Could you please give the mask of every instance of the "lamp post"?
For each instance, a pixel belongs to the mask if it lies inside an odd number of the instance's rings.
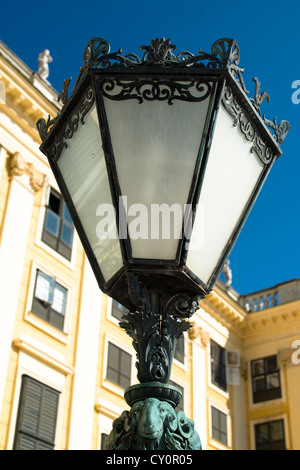
[[[123,413],[114,423],[107,447],[113,449],[201,449],[200,440],[192,421],[181,412],[174,411],[181,398],[179,389],[168,384],[176,342],[181,333],[192,326],[187,320],[198,308],[199,300],[211,291],[263,184],[274,162],[281,153],[280,146],[290,127],[287,121],[269,121],[261,114],[259,106],[268,95],[261,92],[257,78],[254,97],[250,99],[243,78],[243,68],[239,67],[240,53],[237,43],[231,39],[220,39],[213,44],[209,53],[201,51],[196,55],[186,52],[174,56],[175,46],[163,38],[154,40],[147,46],[140,47],[144,52],[141,58],[134,54],[110,53],[110,45],[102,38],[93,38],[87,45],[77,80],[70,96],[68,90],[70,79],[65,81],[59,98],[64,103],[61,113],[53,119],[41,119],[36,123],[42,139],[41,150],[47,157],[101,289],[129,309],[120,324],[132,338],[136,352],[139,384],[129,387],[125,392],[125,398],[132,410]]]

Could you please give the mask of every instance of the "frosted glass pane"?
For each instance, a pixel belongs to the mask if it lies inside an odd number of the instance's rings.
[[[211,149],[197,212],[187,261],[187,265],[203,282],[207,283],[214,270],[223,251],[263,170],[263,165],[251,150],[253,143],[247,141],[238,127],[234,127],[232,119],[222,107],[220,107]]]
[[[52,295],[52,289],[53,279],[40,271],[37,271],[37,276],[35,292],[35,297],[45,302],[47,302],[51,303],[52,301],[51,297]]]
[[[53,309],[63,315],[64,315],[65,311],[66,302],[67,294],[67,290],[61,286],[57,284],[56,283],[54,290],[53,296],[52,309]]]
[[[94,105],[86,116],[84,125],[79,124],[79,128],[67,143],[68,147],[63,150],[58,161],[58,165],[66,184],[92,249],[96,257],[106,282],[122,267],[122,260],[115,221],[112,210],[112,202],[99,127],[96,106]],[[101,236],[101,227],[105,227],[104,224],[100,227],[101,221],[105,219],[99,216],[104,216],[107,221],[106,232]],[[107,214],[103,211],[107,204]]]
[[[210,97],[200,102],[190,102],[175,100],[171,105],[165,100],[144,101],[140,103],[135,99],[116,101],[106,98],[104,100],[122,196],[125,196],[127,220],[131,238],[132,254],[134,258],[163,259],[175,259],[183,222],[184,206],[187,202],[207,115]]]

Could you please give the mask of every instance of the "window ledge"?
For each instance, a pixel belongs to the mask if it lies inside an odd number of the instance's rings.
[[[24,338],[20,338],[13,341],[13,347],[20,351],[30,354],[39,360],[47,364],[53,368],[66,375],[74,375],[74,368],[63,362],[59,359],[51,355],[46,351],[44,351],[38,347],[29,340]]]
[[[61,331],[57,329],[46,321],[40,318],[32,312],[30,311],[25,314],[25,316],[24,320],[28,322],[28,323],[42,331],[48,335],[54,338],[59,341],[65,345],[68,343],[68,333]]]
[[[187,362],[185,359],[184,362],[179,361],[179,360],[174,357],[173,360],[173,364],[180,368],[181,369],[185,371],[187,371]]]
[[[274,405],[284,402],[284,399],[282,395],[281,397],[254,403],[252,397],[251,400],[250,408],[258,408],[263,406],[265,407],[269,405],[271,406]]]
[[[209,382],[208,385],[210,388],[217,392],[221,395],[226,398],[229,398],[229,392],[227,391],[225,391],[221,388],[220,388],[216,385],[211,382]]]
[[[209,445],[216,448],[220,450],[231,450],[231,448],[214,439],[211,437],[209,440]]]
[[[119,396],[124,399],[124,395],[125,389],[124,389],[116,384],[115,384],[107,379],[103,379],[102,386],[102,387],[115,394]]]
[[[50,254],[52,258],[54,258],[61,263],[71,270],[75,272],[75,255],[77,247],[77,242],[75,246],[75,238],[77,241],[77,239],[74,232],[74,237],[72,251],[71,259],[70,261],[48,245],[40,239],[36,239],[35,242],[36,246],[42,249],[49,254]]]

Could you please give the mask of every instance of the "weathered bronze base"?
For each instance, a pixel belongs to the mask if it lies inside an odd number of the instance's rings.
[[[113,428],[109,436],[106,448],[108,450],[201,450],[201,444],[199,436],[197,432],[194,428],[194,422],[190,419],[186,417],[182,411],[175,411],[175,408],[179,403],[181,399],[181,391],[175,387],[167,384],[163,384],[159,382],[148,382],[129,387],[125,392],[125,400],[131,408],[130,411],[123,411],[120,417],[113,422]]]

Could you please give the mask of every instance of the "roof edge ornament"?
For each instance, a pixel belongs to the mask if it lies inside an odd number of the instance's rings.
[[[231,66],[241,74],[244,69],[238,67],[240,56],[239,48],[235,40],[230,38],[219,39],[212,45],[210,53],[204,52],[200,48],[197,55],[185,51],[175,55],[172,51],[176,49],[175,45],[170,43],[170,39],[163,38],[159,39],[157,38],[152,40],[149,46],[144,45],[140,46],[139,50],[146,50],[141,58],[132,53],[123,55],[121,49],[114,53],[110,53],[110,46],[108,42],[102,38],[92,38],[87,45],[83,57],[83,67],[96,68],[96,69],[111,67],[115,69],[124,69],[146,66],[169,66],[173,65],[185,67],[206,67],[214,69],[219,68],[225,68]]]
[[[174,54],[176,47],[169,39],[161,38],[152,39],[149,46],[143,45],[138,49],[144,51],[142,57],[132,53],[123,55],[121,48],[111,54],[111,46],[105,39],[97,37],[90,39],[84,51],[83,58],[83,64],[80,69],[75,85],[69,98],[69,87],[71,79],[64,80],[62,91],[59,95],[59,100],[65,105],[90,71],[128,71],[140,69],[168,69],[175,68],[179,70],[186,69],[192,71],[205,69],[212,72],[217,70],[229,74],[237,86],[245,96],[249,94],[243,79],[244,67],[240,67],[240,50],[236,40],[229,38],[221,38],[214,42],[209,53],[205,52],[200,49],[196,55],[186,51]],[[264,100],[270,101],[270,97],[266,92],[260,93],[260,82],[254,77],[255,87],[254,98],[245,97],[252,105],[258,116],[269,129],[270,134],[277,145],[281,145],[291,126],[285,119],[277,125],[276,118],[272,121],[266,119],[264,114],[261,118],[261,111],[259,107]],[[38,128],[42,141],[50,134],[52,125],[57,121],[49,118],[47,122],[38,122]]]

